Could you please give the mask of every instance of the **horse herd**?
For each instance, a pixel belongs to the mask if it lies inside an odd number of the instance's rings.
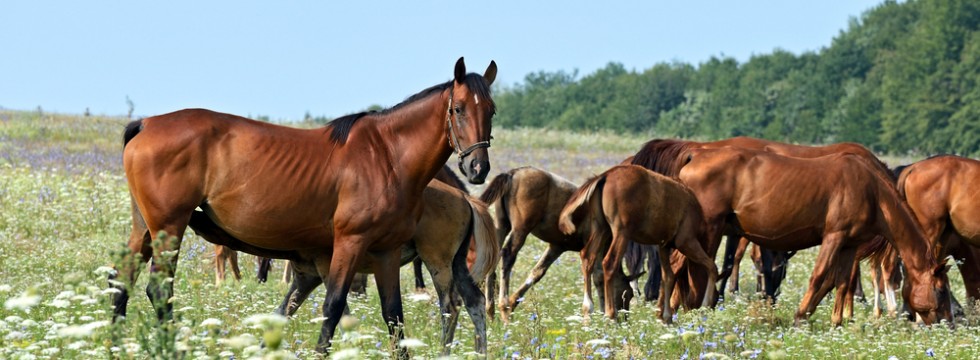
[[[820,245],[809,285],[795,316],[797,323],[806,319],[831,289],[838,290],[830,320],[837,325],[852,317],[860,260],[870,257],[876,285],[895,290],[899,273],[905,272],[901,295],[910,313],[928,325],[953,318],[945,257],[957,256],[971,300],[980,297],[980,266],[972,246],[980,246],[980,191],[975,184],[980,172],[980,162],[956,156],[934,157],[905,167],[897,177],[868,149],[853,143],[808,147],[743,137],[713,142],[652,140],[624,162],[577,186],[559,176],[534,167],[516,168],[495,177],[477,200],[444,164],[455,151],[460,171],[470,183],[483,184],[490,170],[491,121],[496,108],[489,91],[498,70],[493,61],[483,74],[468,73],[461,57],[450,81],[430,87],[389,109],[344,116],[319,129],[294,129],[200,109],[184,110],[131,122],[124,132],[124,166],[132,200],[133,225],[128,244],[130,252],[109,280],[114,288],[114,319],[125,318],[128,296],[142,263],[150,261],[150,271],[173,278],[183,233],[189,228],[230,255],[239,250],[262,257],[290,260],[292,280],[277,313],[291,316],[320,283],[327,287],[318,351],[327,352],[357,273],[374,273],[385,322],[393,339],[403,338],[399,267],[415,259],[418,287],[423,262],[430,273],[443,314],[443,345],[453,342],[460,297],[474,323],[476,352],[486,353],[486,315],[493,316],[495,287],[502,319],[507,321],[523,296],[564,251],[580,252],[584,287],[583,312],[592,312],[591,286],[595,285],[604,314],[612,318],[630,306],[646,254],[650,261],[646,299],[659,298],[662,319],[669,323],[677,307],[715,306],[719,293],[716,284],[733,273],[736,255],[752,242],[765,278],[765,291],[774,297],[787,260],[795,251]],[[549,245],[525,282],[511,295],[510,281],[517,254],[531,234]],[[171,318],[173,283],[152,278],[146,289],[162,321]],[[723,267],[719,270],[714,260],[724,235],[729,239]],[[494,269],[498,261],[503,265],[498,287]],[[663,286],[650,285],[656,274],[662,274]],[[151,241],[160,233],[170,241]],[[631,275],[622,270],[625,257]]]

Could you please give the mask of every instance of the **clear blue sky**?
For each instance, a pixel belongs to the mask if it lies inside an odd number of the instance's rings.
[[[825,47],[850,21],[882,0],[798,0],[568,1],[555,2],[510,0],[474,2],[414,1],[92,1],[5,0],[0,8],[0,107],[25,110],[37,108],[66,113],[125,114],[127,95],[134,101],[136,115],[153,115],[190,107],[201,107],[242,115],[267,115],[275,119],[300,119],[306,112],[333,117],[361,110],[373,104],[390,106],[427,87],[450,79],[456,58],[465,56],[469,71],[482,73],[492,58],[499,64],[498,82],[511,86],[532,71],[578,70],[581,77],[613,61],[639,71],[661,62],[679,61],[697,64],[719,54],[742,60],[780,48],[797,54]]]

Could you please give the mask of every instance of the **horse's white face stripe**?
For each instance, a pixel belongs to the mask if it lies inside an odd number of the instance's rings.
[[[479,105],[479,99],[478,95],[474,94],[474,96],[475,104]]]

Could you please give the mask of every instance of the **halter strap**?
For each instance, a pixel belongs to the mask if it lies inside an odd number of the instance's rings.
[[[474,151],[478,149],[491,147],[489,141],[479,141],[460,151],[460,146],[458,133],[458,117],[456,123],[455,127],[453,123],[453,106],[455,83],[454,82],[449,94],[447,109],[447,135],[450,146],[456,151],[460,169],[462,169],[463,162],[463,158],[467,156]]]

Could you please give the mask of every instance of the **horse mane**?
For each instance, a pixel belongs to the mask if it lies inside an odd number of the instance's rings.
[[[691,148],[693,143],[689,141],[670,139],[654,139],[644,144],[641,148],[635,155],[631,163],[634,165],[638,165],[663,175],[670,177],[674,177],[678,176],[679,168],[675,167],[676,160],[682,156],[687,150]]]
[[[403,101],[389,108],[377,111],[367,111],[346,115],[329,122],[326,127],[330,130],[330,138],[333,143],[344,145],[356,121],[368,115],[385,115],[389,114],[416,102],[449,89],[453,86],[454,80],[432,86],[410,96]],[[471,73],[465,76],[463,82],[469,89],[473,93],[489,102],[491,112],[495,112],[495,105],[490,94],[491,90],[482,75]]]

